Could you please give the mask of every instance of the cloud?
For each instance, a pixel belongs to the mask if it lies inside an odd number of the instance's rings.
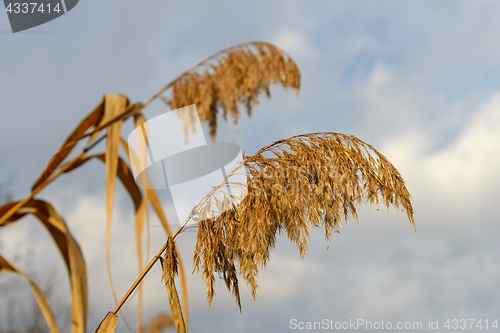
[[[368,285],[363,285],[360,294],[360,299],[356,302],[356,306],[354,312],[356,318],[382,318],[388,315],[394,316],[395,314],[402,316],[408,309],[420,304],[425,300],[422,294],[424,287],[419,280],[415,279],[406,280],[394,274],[394,270],[387,267],[381,267],[381,272],[378,272],[380,276],[372,276],[372,282]]]
[[[444,205],[452,211],[461,211],[479,207],[483,201],[490,202],[495,195],[496,190],[500,184],[500,157],[498,153],[500,149],[500,93],[495,93],[470,112],[470,120],[456,137],[437,150],[433,146],[437,140],[429,135],[424,128],[415,128],[405,134],[393,137],[382,144],[380,150],[393,162],[403,175],[409,185],[410,191],[419,196],[428,196],[431,201],[435,200]]]
[[[320,273],[319,263],[312,261],[300,260],[298,253],[292,253],[291,257],[273,251],[272,259],[270,264],[263,274],[265,276],[258,281],[259,285],[259,298],[262,294],[267,299],[277,303],[283,303],[298,294],[298,286],[301,286],[301,291],[305,292],[312,287],[308,285],[307,276],[310,274]],[[281,236],[279,241],[284,243],[288,240]]]
[[[484,197],[487,191],[498,188],[500,180],[500,153],[500,92],[491,97],[473,113],[472,119],[459,137],[454,142],[444,149],[429,156],[425,170],[431,182],[439,191],[448,196],[456,196],[462,199],[473,197]]]
[[[301,32],[296,30],[290,29],[282,29],[276,36],[273,40],[275,44],[285,50],[294,58],[303,58],[308,59],[317,57],[319,55],[318,52],[313,45],[311,45],[305,35]]]

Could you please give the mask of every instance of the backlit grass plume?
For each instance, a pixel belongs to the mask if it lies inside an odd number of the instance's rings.
[[[298,93],[300,86],[300,72],[298,67],[287,53],[271,44],[262,42],[252,42],[231,47],[216,54],[202,62],[176,79],[171,84],[171,91],[168,97],[162,97],[165,103],[173,110],[195,103],[201,122],[207,121],[209,125],[212,139],[216,137],[217,117],[218,110],[222,110],[225,121],[228,113],[233,117],[236,125],[239,115],[239,103],[245,104],[249,116],[258,102],[258,96],[265,92],[270,98],[270,84],[281,83],[285,89],[291,87]],[[186,130],[192,126],[190,119],[186,119]]]
[[[208,218],[206,207],[222,204],[220,199],[206,201],[199,211],[197,241],[193,261],[194,265],[193,272],[201,270],[207,289],[207,297],[210,304],[214,294],[215,273],[219,274],[233,294],[241,310],[238,283],[238,272],[250,289],[253,301],[258,290],[256,279],[260,268],[264,268],[269,262],[271,249],[275,247],[277,235],[286,235],[291,242],[297,246],[301,257],[305,255],[312,227],[324,228],[328,243],[333,231],[338,231],[343,218],[346,222],[350,215],[357,220],[356,206],[364,201],[373,204],[383,203],[387,206],[401,207],[406,213],[410,221],[414,226],[413,211],[409,193],[401,176],[394,166],[381,154],[370,145],[350,135],[331,133],[312,133],[293,137],[275,142],[261,149],[254,155],[244,157],[244,167],[248,176],[247,195],[238,206],[233,199],[225,201],[233,203],[232,208],[214,219]],[[232,178],[228,174],[227,183]]]

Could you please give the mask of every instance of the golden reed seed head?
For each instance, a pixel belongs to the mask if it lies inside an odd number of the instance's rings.
[[[277,235],[284,234],[297,246],[301,257],[305,255],[310,237],[310,227],[324,228],[328,243],[333,230],[337,232],[342,222],[352,216],[357,220],[356,206],[362,203],[363,199],[371,204],[382,202],[387,206],[402,207],[410,221],[414,225],[411,197],[400,174],[388,160],[370,145],[351,135],[324,132],[301,135],[275,142],[261,149],[254,155],[244,157],[244,165],[248,176],[246,197],[237,206],[234,200],[226,200],[223,204],[232,203],[232,208],[214,219],[207,219],[210,208],[221,203],[221,199],[207,201],[200,209],[197,238],[193,261],[193,272],[201,270],[207,289],[207,297],[210,304],[214,294],[215,272],[220,275],[229,291],[233,293],[241,312],[237,269],[250,289],[253,301],[258,289],[256,278],[260,268],[264,268],[270,260],[270,251],[275,245]]]
[[[212,139],[216,137],[217,117],[218,110],[222,110],[225,121],[228,114],[233,117],[236,126],[239,116],[239,111],[238,107],[241,102],[245,105],[249,116],[258,103],[258,96],[265,92],[270,99],[270,84],[281,83],[285,89],[289,87],[293,88],[297,93],[300,87],[300,72],[298,67],[288,54],[284,51],[271,44],[262,42],[252,42],[231,47],[216,54],[181,76],[171,83],[172,88],[169,96],[161,99],[173,110],[195,103],[201,122],[207,121],[209,125]],[[185,119],[185,131],[193,130],[191,119]]]

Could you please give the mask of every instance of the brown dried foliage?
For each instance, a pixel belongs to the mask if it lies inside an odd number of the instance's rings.
[[[175,285],[174,279],[178,271],[178,264],[177,255],[173,238],[170,235],[166,244],[164,259],[161,260],[163,272],[163,278],[167,291],[172,316],[177,333],[186,333],[186,325],[184,320],[178,295]]]
[[[291,86],[297,93],[300,87],[300,71],[296,64],[286,52],[269,43],[259,42],[252,42],[231,47],[216,54],[182,75],[170,84],[172,88],[170,96],[161,98],[173,110],[188,105],[195,104],[201,121],[207,121],[209,125],[212,139],[216,137],[217,117],[218,110],[222,110],[225,121],[228,113],[233,118],[236,125],[239,117],[239,103],[245,104],[248,114],[258,105],[258,96],[265,92],[270,98],[270,84],[281,83],[285,89]],[[192,129],[192,124],[189,119],[185,119],[186,125],[185,130]]]
[[[173,284],[175,275],[177,275],[178,271],[178,265],[177,256],[175,248],[175,244],[172,238],[173,237],[169,237],[167,241],[167,246],[163,260],[162,259],[163,279],[166,284]]]
[[[44,226],[48,231],[53,240],[57,246],[67,267],[69,277],[71,300],[72,304],[71,311],[71,333],[80,333],[85,332],[85,327],[87,307],[87,298],[86,269],[84,259],[80,248],[72,234],[69,232],[68,227],[64,221],[50,204],[41,200],[30,200],[23,208],[6,220],[2,227],[15,223],[28,214],[35,216]],[[52,332],[55,332],[53,326],[47,313],[51,312],[50,305],[43,300],[40,295],[36,295],[41,292],[30,282],[36,299],[41,308],[43,313]],[[10,202],[0,208],[0,216],[17,204],[17,202]],[[17,272],[30,281],[21,271]],[[45,310],[43,307],[49,307]],[[56,324],[57,331],[59,331]]]
[[[406,213],[410,222],[414,225],[411,197],[400,174],[387,159],[370,145],[350,135],[331,133],[312,133],[281,140],[264,147],[254,155],[245,157],[244,164],[248,177],[247,188],[249,193],[238,206],[232,199],[232,209],[213,219],[202,220],[208,216],[199,216],[197,240],[193,261],[194,265],[193,272],[201,270],[207,289],[207,297],[210,304],[214,294],[215,273],[220,274],[228,289],[234,295],[241,312],[237,269],[250,289],[253,301],[258,289],[256,278],[260,268],[264,268],[270,260],[270,251],[275,245],[277,235],[285,234],[291,242],[297,246],[301,257],[305,255],[312,227],[323,227],[329,243],[333,231],[337,232],[342,222],[352,216],[357,220],[356,206],[364,201],[378,205],[380,201],[387,206],[401,207]],[[220,204],[221,200],[217,199],[215,203],[211,200],[207,201],[204,207]],[[202,207],[201,212],[208,211]]]

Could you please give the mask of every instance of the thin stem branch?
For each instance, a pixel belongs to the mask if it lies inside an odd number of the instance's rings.
[[[145,276],[150,270],[165,250],[167,246],[167,243],[165,243],[161,250],[158,253],[150,262],[148,265],[137,279],[124,296],[120,301],[112,312],[115,314],[117,313],[125,302],[130,296]]]
[[[118,312],[122,306],[134,291],[146,275],[154,265],[161,257],[167,246],[167,241],[161,249],[157,254],[150,262],[140,275],[129,289],[127,292],[117,305],[113,311],[114,315]],[[192,212],[176,232],[172,236],[174,239],[178,233],[179,234],[184,227],[186,223],[190,220],[194,213]]]
[[[168,242],[166,242],[161,249],[157,254],[150,262],[126,293],[117,305],[113,311],[114,314],[116,314],[141,282],[154,265],[161,257],[161,256],[166,249]],[[218,190],[236,171],[239,167],[235,167],[231,172],[226,175],[226,176],[220,184],[212,188],[212,190],[202,199],[198,205],[193,208],[191,212],[181,225],[172,236],[172,240],[182,231],[189,220],[194,216],[196,211],[212,196],[214,192]]]

